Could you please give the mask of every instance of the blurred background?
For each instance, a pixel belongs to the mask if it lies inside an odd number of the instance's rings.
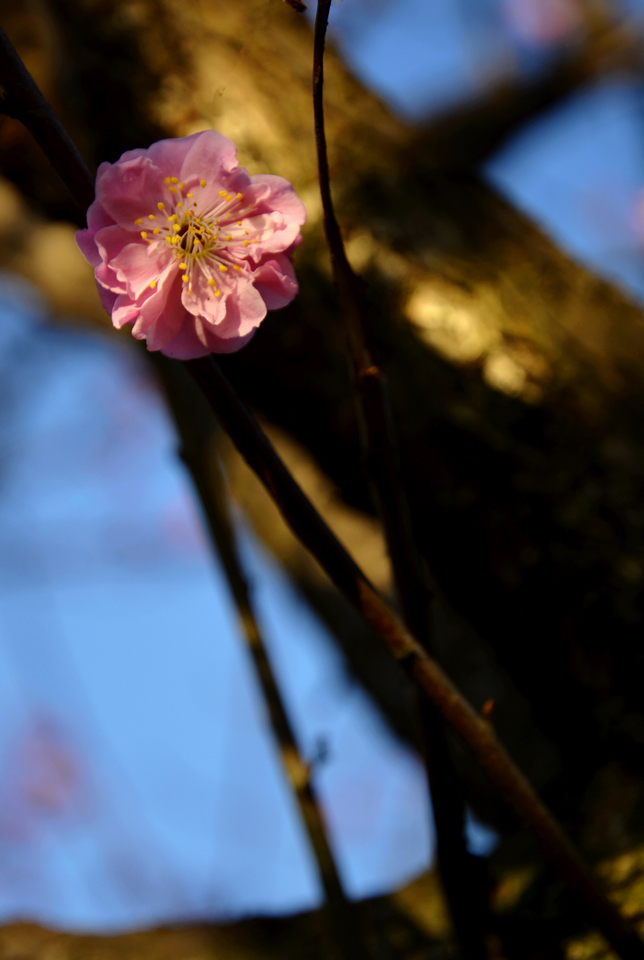
[[[308,927],[225,921],[313,912],[323,902],[316,868],[283,772],[226,579],[209,541],[189,475],[180,461],[176,419],[199,422],[203,442],[226,474],[237,541],[266,643],[305,759],[310,764],[348,896],[373,899],[387,957],[443,957],[450,948],[450,927],[432,869],[434,842],[411,689],[298,544],[173,364],[151,363],[128,335],[113,333],[73,237],[83,218],[17,120],[0,118],[0,888],[0,955],[63,958],[80,949],[186,958],[316,955]],[[477,708],[492,698],[498,734],[633,916],[644,915],[642,633],[644,425],[644,166],[642,56],[643,4],[604,0],[340,0],[332,8],[326,101],[334,193],[352,264],[368,281],[376,342],[389,377],[416,532],[436,590],[438,657]],[[313,20],[274,0],[27,0],[21,7],[0,3],[0,23],[90,161],[115,160],[128,148],[214,126],[236,141],[241,165],[289,177],[307,205],[309,220],[296,263],[302,293],[294,305],[268,317],[251,346],[222,364],[256,411],[284,459],[378,588],[391,595],[390,569],[362,468],[354,401],[321,230],[309,100]],[[450,746],[469,803],[467,841],[487,878],[499,957],[575,958],[609,956],[457,741]],[[58,932],[117,933],[179,923],[190,927],[122,938],[74,939]]]

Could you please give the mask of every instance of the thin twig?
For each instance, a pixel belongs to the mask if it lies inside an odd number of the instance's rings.
[[[385,375],[370,343],[369,313],[362,284],[349,263],[332,200],[325,129],[323,94],[325,37],[331,0],[318,0],[314,37],[313,72],[313,108],[319,179],[326,235],[340,307],[352,361],[358,395],[366,464],[376,507],[382,522],[405,623],[429,654],[433,653],[432,597],[424,565],[412,532],[411,516],[401,474],[399,453]],[[487,891],[484,876],[477,870],[467,849],[465,835],[465,800],[450,756],[444,725],[436,711],[423,700],[420,705],[426,769],[435,829],[437,864],[462,960],[485,960],[488,954],[484,929],[487,910]]]
[[[585,902],[596,924],[622,960],[644,960],[644,946],[628,922],[605,896],[573,845],[494,735],[488,722],[480,717],[440,668],[402,625],[322,519],[287,469],[252,415],[223,374],[213,357],[185,362],[185,366],[198,384],[238,450],[268,490],[294,533],[310,551],[338,588],[380,636],[393,656],[469,747],[510,809],[532,834],[546,858],[566,882]],[[79,185],[71,175],[64,179],[77,202],[83,202],[87,192],[81,167]],[[69,139],[66,135],[57,145],[55,151],[63,165]],[[17,117],[31,130],[29,100],[24,100],[25,115]],[[69,153],[70,170],[77,169],[77,152],[74,146]],[[5,85],[5,95],[12,97],[12,90]],[[0,60],[3,55],[3,41],[0,37]],[[50,131],[57,128],[50,122]]]
[[[267,489],[293,532],[312,554],[338,588],[383,640],[391,653],[447,722],[457,731],[485,771],[504,802],[535,839],[543,854],[560,876],[584,901],[595,924],[622,960],[644,960],[644,946],[627,919],[623,918],[602,891],[574,846],[495,736],[490,724],[476,712],[438,665],[412,636],[382,599],[315,509],[285,466],[250,412],[223,373],[213,356],[185,363],[208,399],[220,422],[245,460]]]
[[[162,357],[157,366],[164,383],[181,439],[181,457],[191,475],[215,549],[219,557],[239,614],[239,623],[247,644],[268,710],[269,720],[279,748],[283,768],[293,791],[316,860],[337,945],[343,960],[367,960],[369,955],[361,938],[362,919],[358,906],[346,898],[332,850],[326,834],[323,817],[311,778],[311,768],[303,759],[269,659],[252,603],[236,545],[234,532],[230,517],[223,474],[212,448],[212,421],[204,422],[195,416],[184,402],[186,390],[191,391],[195,388],[187,377],[182,391],[174,390],[177,365]]]

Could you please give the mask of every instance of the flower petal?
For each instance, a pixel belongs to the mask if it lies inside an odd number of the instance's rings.
[[[113,312],[114,306],[120,295],[111,290],[107,289],[99,283],[97,283],[97,288],[100,300],[103,307],[112,317],[112,319],[114,324]]]
[[[150,292],[140,305],[140,312],[132,332],[135,337],[148,340],[148,349],[153,350],[159,349],[176,335],[181,324],[188,317],[182,305],[180,287],[181,282],[176,262],[171,262],[160,277],[155,290]]]
[[[122,159],[108,166],[97,179],[96,191],[97,198],[107,213],[123,228],[136,231],[135,220],[147,215],[155,208],[159,199],[166,196],[163,173],[151,160],[148,156],[139,156],[126,161]]]
[[[301,227],[306,221],[306,208],[295,192],[291,183],[283,177],[267,174],[251,175],[251,184],[256,185],[263,185],[268,187],[268,193],[258,205],[257,213],[277,211],[290,218]]]
[[[224,296],[216,297],[214,293],[215,288],[208,285],[209,275],[198,268],[192,272],[191,284],[185,284],[182,293],[182,301],[186,310],[193,315],[202,317],[211,324],[220,324],[224,318],[226,312]],[[221,289],[222,283],[218,278],[217,283]],[[191,287],[193,293],[188,293]]]
[[[226,313],[223,319],[215,328],[216,335],[221,338],[226,339],[239,336],[244,337],[253,330],[257,328],[266,315],[267,310],[266,305],[261,295],[255,288],[251,282],[240,280],[235,287],[225,298]]]
[[[181,360],[194,359],[208,355],[212,350],[203,332],[203,327],[197,317],[190,316],[183,324],[174,338],[161,348],[161,352],[166,356]]]
[[[145,242],[130,243],[121,249],[117,255],[111,260],[111,265],[117,272],[118,277],[126,280],[128,292],[133,299],[137,299],[152,282],[158,282],[166,267],[174,258],[173,252],[169,250],[167,244],[155,243],[148,246]]]
[[[87,210],[87,229],[77,231],[75,236],[76,242],[84,256],[92,266],[98,266],[101,261],[101,255],[97,247],[95,240],[96,233],[103,228],[114,224],[113,220],[96,198]]]
[[[216,131],[212,130],[206,130],[186,138],[182,141],[188,148],[179,176],[181,180],[185,180],[192,176],[198,177],[207,181],[211,178],[217,178],[219,174],[232,171],[237,168],[236,147],[233,141]]]
[[[298,285],[291,262],[286,255],[279,255],[262,263],[254,272],[253,281],[257,291],[261,296],[268,309],[279,309],[291,302],[298,293]]]
[[[117,295],[109,292],[115,298],[111,313],[113,325],[118,329],[122,328],[126,324],[135,322],[140,314],[141,305],[136,303],[126,294]]]
[[[249,218],[248,222],[249,236],[256,232],[257,243],[252,240],[247,255],[256,262],[267,252],[283,252],[291,248],[300,234],[299,224],[279,213],[273,214]]]

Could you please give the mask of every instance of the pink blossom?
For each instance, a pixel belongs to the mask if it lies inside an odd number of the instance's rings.
[[[508,26],[520,41],[538,46],[547,47],[563,42],[583,26],[583,16],[579,0],[504,0],[502,8]]]
[[[305,221],[306,210],[287,179],[271,175],[251,175],[237,163],[235,144],[223,135],[211,130],[180,139],[161,140],[148,148],[128,151],[114,164],[102,163],[97,171],[96,198],[87,213],[88,228],[75,234],[79,248],[93,267],[101,300],[117,328],[133,323],[133,336],[147,341],[147,348],[181,359],[236,351],[250,340],[268,310],[284,307],[299,291],[290,258],[301,240],[300,227]]]

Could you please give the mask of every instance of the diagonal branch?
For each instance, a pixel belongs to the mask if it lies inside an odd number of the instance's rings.
[[[584,900],[593,921],[622,960],[644,960],[644,946],[626,919],[621,916],[602,891],[574,846],[495,736],[489,723],[478,714],[442,670],[405,628],[378,594],[315,509],[280,459],[268,439],[212,357],[185,363],[204,393],[221,423],[242,456],[264,485],[294,533],[309,550],[341,592],[381,637],[392,655],[401,665],[440,714],[460,735],[485,771],[510,810],[534,837],[543,854],[560,876]]]
[[[383,526],[405,623],[429,654],[433,650],[432,596],[422,559],[412,532],[411,515],[401,475],[399,453],[386,379],[370,342],[371,328],[362,282],[355,274],[349,262],[332,200],[325,128],[323,97],[325,36],[331,0],[318,0],[314,39],[313,70],[313,104],[319,180],[326,236],[340,308],[352,361],[358,398],[365,458],[375,504]],[[450,757],[444,725],[436,711],[423,702],[420,706],[425,761],[436,836],[437,863],[462,960],[483,960],[487,955],[484,929],[487,895],[484,879],[476,870],[466,847],[464,796]]]
[[[213,419],[183,367],[160,354],[149,354],[165,389],[167,400],[173,414],[181,441],[180,456],[190,473],[213,544],[222,566],[239,615],[239,625],[245,639],[267,707],[269,720],[278,746],[283,767],[292,790],[317,863],[334,934],[344,960],[368,960],[360,935],[361,918],[358,906],[347,900],[326,831],[324,820],[311,778],[310,766],[303,759],[269,659],[253,606],[235,540],[235,535],[229,512],[224,476],[213,449]]]

